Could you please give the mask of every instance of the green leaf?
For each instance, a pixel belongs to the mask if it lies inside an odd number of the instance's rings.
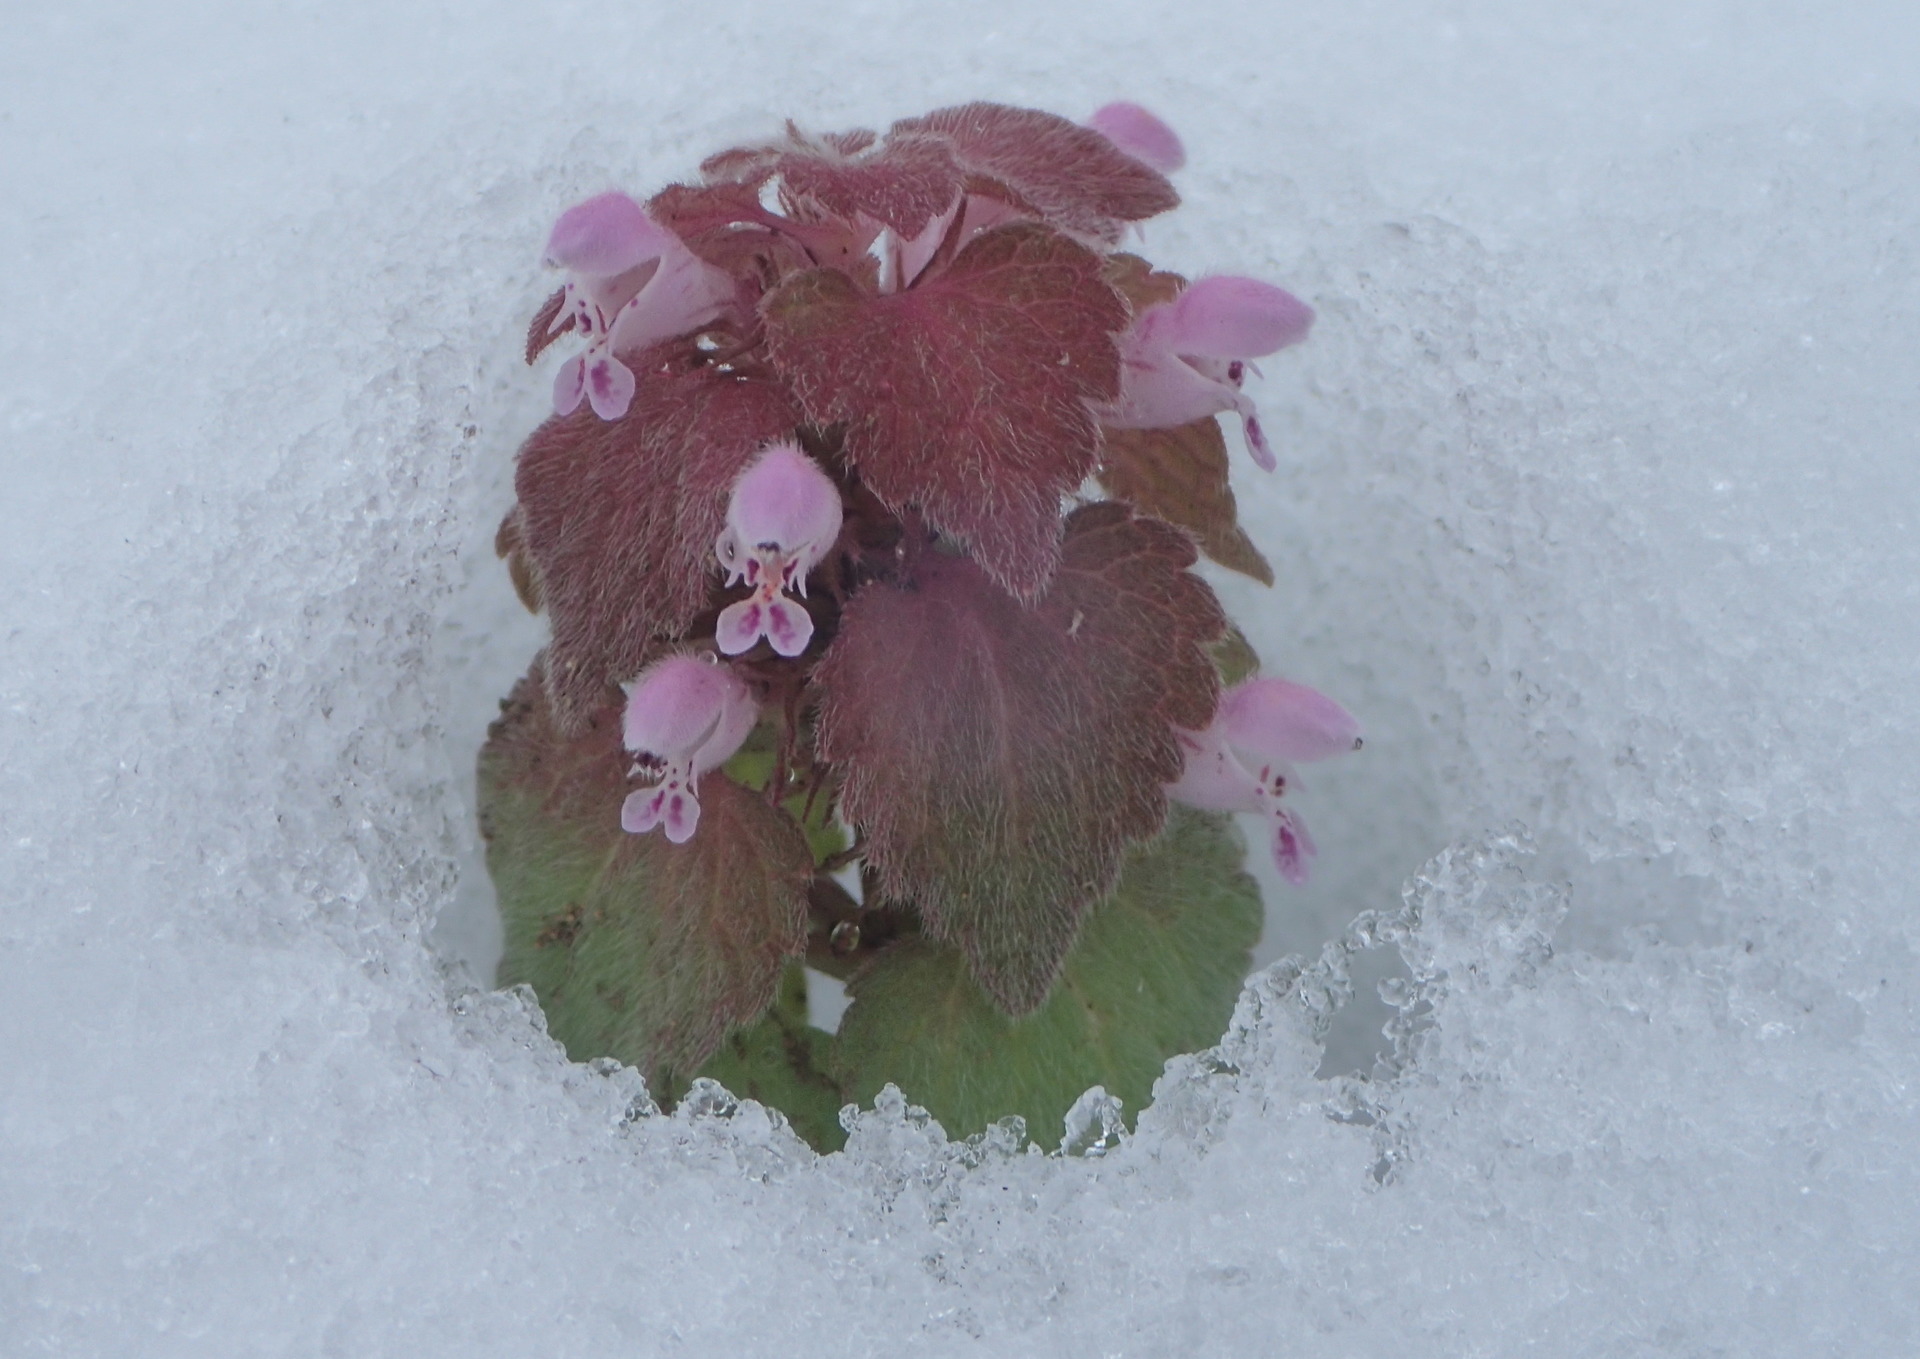
[[[846,1136],[837,1119],[844,1100],[827,1070],[832,1037],[807,1025],[806,979],[801,963],[788,963],[774,1004],[758,1022],[730,1033],[697,1074],[718,1081],[734,1094],[780,1110],[808,1143],[824,1153],[843,1146]]]
[[[1108,501],[1080,508],[1066,522],[1061,567],[1042,601],[1025,609],[967,559],[927,554],[909,586],[869,583],[846,609],[839,633],[814,675],[820,691],[819,752],[843,775],[841,813],[860,830],[883,895],[916,908],[931,936],[960,946],[980,983],[1011,1015],[1030,1012],[1044,1001],[1087,910],[1112,889],[1128,842],[1156,835],[1167,816],[1166,784],[1179,777],[1183,759],[1174,728],[1203,729],[1215,714],[1219,676],[1207,649],[1226,629],[1212,591],[1186,569],[1196,559],[1192,543],[1175,529]]]
[[[951,1137],[970,1135],[1006,1114],[1020,1114],[1036,1140],[1049,1145],[1057,1136],[1068,1108],[1085,1089],[1099,1083],[1137,1115],[1168,1057],[1213,1045],[1225,1029],[1263,923],[1258,887],[1241,866],[1246,846],[1231,818],[1176,806],[1162,835],[1133,849],[1117,888],[1090,915],[1047,1004],[1022,1019],[1010,1019],[973,980],[958,950],[924,940],[909,941],[884,953],[851,987],[855,1000],[842,1020],[833,1066],[847,1098],[867,1105],[889,1081],[932,1112]]]
[[[1226,635],[1209,649],[1219,671],[1223,688],[1229,687],[1257,673],[1261,664],[1259,657],[1239,627],[1230,625]]]
[[[507,934],[498,983],[530,983],[541,1000],[551,1032],[577,1061],[608,1055],[640,1068],[658,1098],[671,1099],[733,1026],[757,1020],[772,1001],[786,961],[804,950],[807,886],[814,866],[804,836],[789,816],[717,771],[701,779],[699,830],[686,845],[673,845],[660,834],[631,835],[618,824],[630,757],[621,749],[618,697],[589,713],[576,737],[558,733],[539,662],[509,698],[480,755],[480,824]]]

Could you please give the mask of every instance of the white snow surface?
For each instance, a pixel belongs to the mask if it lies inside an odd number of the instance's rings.
[[[1914,930],[1920,439],[1920,17],[1909,2],[1369,0],[1311,5],[575,5],[79,4],[11,6],[0,45],[0,401],[6,530],[0,537],[0,1353],[11,1355],[1795,1355],[1908,1352],[1920,1327],[1920,1044]],[[1363,754],[1314,771],[1304,808],[1324,851],[1315,887],[1274,901],[1266,955],[1300,954],[1254,976],[1219,1051],[1174,1062],[1136,1132],[1065,1158],[993,1138],[955,1145],[896,1100],[862,1114],[847,1153],[819,1159],[760,1108],[708,1095],[662,1118],[631,1071],[567,1064],[526,996],[488,992],[459,961],[487,955],[469,771],[490,708],[539,642],[487,547],[549,377],[517,361],[545,226],[570,201],[615,184],[643,192],[787,115],[834,129],[983,97],[1081,115],[1117,96],[1159,108],[1190,143],[1181,212],[1148,228],[1148,249],[1172,268],[1256,273],[1295,289],[1319,310],[1312,341],[1268,364],[1259,392],[1283,467],[1235,476],[1279,587],[1221,586],[1272,668],[1338,695],[1369,727]],[[1389,1016],[1397,1036],[1371,1081],[1348,1078]]]

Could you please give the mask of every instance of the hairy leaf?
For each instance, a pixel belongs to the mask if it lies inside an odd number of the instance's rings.
[[[870,584],[847,606],[839,634],[815,674],[820,691],[819,750],[843,775],[842,814],[861,831],[883,893],[916,906],[930,934],[959,946],[985,990],[1010,1013],[1028,1013],[1044,1000],[1087,908],[1111,888],[1127,842],[1156,834],[1167,815],[1164,787],[1183,767],[1173,727],[1200,729],[1212,719],[1219,679],[1207,649],[1226,623],[1208,587],[1185,569],[1196,559],[1191,542],[1176,530],[1109,501],[1082,508],[1067,519],[1061,568],[1040,604],[1025,609],[966,559],[932,554],[909,587]]]
[[[755,453],[777,438],[790,437],[797,419],[784,394],[772,383],[724,375],[692,363],[683,352],[664,346],[634,360],[639,384],[629,413],[619,421],[605,422],[586,407],[545,422],[520,451],[516,478],[518,534],[553,626],[547,678],[561,729],[577,730],[608,684],[633,679],[667,638],[683,631],[707,605],[718,571],[714,550],[733,482]]]
[[[848,219],[862,212],[908,237],[918,234],[933,217],[948,209],[960,192],[961,176],[947,142],[935,137],[905,135],[891,137],[876,150],[858,157],[787,155],[777,166],[788,193],[810,199],[832,214]]]
[[[1193,534],[1203,552],[1218,563],[1271,586],[1274,579],[1271,566],[1239,525],[1236,500],[1230,485],[1228,453],[1217,419],[1210,417],[1184,425],[1152,429],[1106,429],[1099,481],[1110,493]]]
[[[730,1033],[696,1074],[716,1080],[737,1096],[753,1099],[786,1115],[797,1133],[818,1150],[828,1153],[844,1145],[846,1135],[838,1121],[838,1112],[845,1102],[828,1068],[832,1037],[807,1025],[806,981],[802,964],[792,961],[783,974],[774,1003],[759,1021]],[[684,1091],[678,1088],[664,1092],[664,1097],[677,1100]]]
[[[1168,1058],[1217,1043],[1231,1014],[1263,922],[1258,886],[1241,868],[1245,844],[1230,817],[1175,806],[1161,837],[1133,848],[1114,893],[1093,908],[1051,997],[1037,1012],[1016,1020],[1002,1014],[969,974],[963,958],[952,948],[916,939],[890,949],[850,986],[854,1001],[841,1022],[833,1064],[847,1098],[865,1104],[889,1081],[939,1119],[949,1136],[963,1137],[1010,1113],[1023,1116],[1034,1139],[1046,1145],[1059,1136],[1065,1113],[1080,1092],[1099,1083],[1137,1115]]]
[[[962,178],[949,143],[942,137],[908,134],[893,137],[876,147],[870,132],[811,138],[790,127],[787,143],[723,153],[704,162],[701,169],[712,179],[756,187],[777,174],[787,198],[809,204],[850,222],[861,213],[910,238],[951,205],[960,191]]]
[[[1108,256],[1104,263],[1104,275],[1109,284],[1124,296],[1136,315],[1150,307],[1174,301],[1187,285],[1187,280],[1179,274],[1157,270],[1145,259],[1128,253],[1119,252]]]
[[[1118,149],[1105,135],[1050,113],[983,102],[953,107],[895,123],[891,135],[934,134],[950,140],[961,169],[999,182],[1061,229],[1111,243],[1119,239],[1123,225],[1169,210],[1178,204],[1178,195],[1164,175]]]
[[[518,505],[503,518],[496,532],[495,553],[507,563],[510,579],[518,597],[530,613],[538,614],[543,606],[538,578],[524,545]]]
[[[1258,655],[1239,627],[1230,625],[1225,636],[1211,646],[1211,653],[1220,675],[1223,690],[1257,673],[1261,663]]]
[[[917,504],[934,526],[962,538],[993,578],[1025,600],[1043,590],[1057,560],[1060,497],[1078,487],[1097,461],[1099,435],[1087,402],[1106,400],[1119,386],[1115,333],[1128,323],[1124,303],[1103,281],[1095,253],[1035,223],[1018,223],[987,231],[965,248],[946,270],[901,293],[872,297],[839,271],[824,269],[794,275],[762,302],[771,352],[810,420],[820,425],[845,424],[845,458],[894,514]]]
[[[507,935],[498,984],[530,983],[540,998],[551,1032],[577,1061],[609,1055],[640,1068],[656,1095],[682,1087],[732,1026],[754,1021],[769,1007],[786,961],[804,950],[806,891],[813,864],[803,836],[790,817],[717,772],[700,782],[701,818],[697,834],[685,845],[620,830],[630,757],[621,749],[618,701],[594,710],[574,737],[556,727],[537,664],[505,703],[479,759],[480,820]]]
[[[747,182],[724,182],[706,185],[669,185],[647,203],[648,215],[680,237],[696,256],[748,285],[751,292],[762,292],[783,276],[826,259],[855,268],[868,243],[837,229],[824,230],[792,224],[760,206],[756,186]]]
[[[562,287],[549,296],[530,321],[525,350],[525,360],[530,366],[561,335],[573,328],[573,321],[570,316],[565,324],[556,331],[552,326],[565,304],[566,290]]]

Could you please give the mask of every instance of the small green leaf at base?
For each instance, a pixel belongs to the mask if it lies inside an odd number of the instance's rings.
[[[696,1075],[715,1079],[737,1096],[752,1099],[784,1114],[799,1135],[818,1150],[827,1153],[843,1146],[847,1135],[837,1120],[843,1102],[838,1087],[827,1073],[831,1036],[807,1025],[806,977],[801,963],[789,963],[773,1007],[757,1022],[732,1032]],[[683,1090],[654,1092],[677,1101]]]
[[[607,1055],[640,1068],[657,1098],[671,1099],[735,1026],[755,1024],[773,1001],[787,962],[803,952],[812,855],[793,818],[716,770],[701,779],[699,828],[687,844],[622,831],[619,818],[631,757],[620,746],[620,710],[613,701],[589,714],[578,736],[559,732],[539,663],[507,701],[480,756],[480,822],[506,933],[498,984],[531,983],[553,1033],[576,1062]]]
[[[854,997],[835,1044],[834,1069],[847,1098],[867,1105],[889,1081],[938,1118],[950,1137],[968,1136],[1007,1114],[1021,1114],[1038,1142],[1051,1143],[1075,1099],[1089,1086],[1102,1085],[1137,1115],[1168,1057],[1214,1044],[1223,1031],[1250,965],[1263,918],[1258,887],[1242,868],[1245,843],[1230,817],[1175,807],[1161,836],[1133,848],[1116,890],[1092,910],[1047,1002],[1025,1018],[1011,1019],[978,987],[957,949],[922,939],[897,946],[879,958],[850,988]]]

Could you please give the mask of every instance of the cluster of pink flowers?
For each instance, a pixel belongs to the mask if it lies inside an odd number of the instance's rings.
[[[843,533],[842,488],[796,442],[784,439],[759,450],[732,485],[714,556],[728,586],[743,584],[750,593],[719,610],[710,655],[669,655],[626,684],[625,745],[657,779],[628,797],[620,823],[634,834],[659,828],[677,844],[695,835],[699,819],[698,780],[734,755],[760,716],[754,688],[724,663],[765,642],[779,658],[803,656],[815,636],[816,623],[806,604],[808,577],[834,553]],[[629,357],[666,340],[748,317],[755,303],[736,276],[702,258],[634,199],[608,191],[567,210],[556,223],[546,247],[547,261],[568,275],[547,320],[543,340],[570,334],[584,342],[554,378],[553,410],[567,416],[585,401],[602,422],[626,418],[637,388]],[[1169,300],[1141,307],[1116,339],[1119,394],[1092,411],[1103,425],[1117,430],[1166,428],[1235,412],[1255,463],[1270,472],[1277,464],[1243,381],[1252,361],[1303,340],[1313,321],[1312,309],[1282,289],[1248,277],[1216,276],[1197,280]],[[1304,882],[1315,845],[1287,796],[1296,783],[1293,766],[1359,748],[1360,726],[1339,704],[1311,689],[1276,678],[1252,678],[1225,691],[1209,728],[1177,733],[1185,765],[1167,794],[1201,809],[1259,815],[1269,821],[1272,856],[1287,881]],[[875,284],[883,294],[914,287],[938,256],[949,257],[986,232],[1033,214],[1005,197],[964,191],[909,233],[862,211],[854,217],[880,268]],[[1116,148],[1162,174],[1184,165],[1185,152],[1172,130],[1137,104],[1112,104],[1087,121]]]
[[[548,326],[549,336],[574,333],[586,343],[555,375],[554,410],[567,415],[585,399],[603,420],[624,417],[635,392],[635,376],[618,356],[703,327],[743,302],[736,279],[696,257],[679,238],[624,193],[611,190],[562,213],[544,252],[549,265],[568,271],[563,300]],[[1314,319],[1312,309],[1285,290],[1252,278],[1222,275],[1198,279],[1175,300],[1143,310],[1120,341],[1123,369],[1122,396],[1099,414],[1113,428],[1158,428],[1179,425],[1231,410],[1240,416],[1249,448],[1258,465],[1271,472],[1276,465],[1243,382],[1252,361],[1304,340]],[[963,193],[909,239],[871,220],[872,239],[887,238],[882,290],[898,290],[916,279],[961,218],[956,244],[962,247],[985,230],[1026,216],[1019,208],[987,195]],[[1184,148],[1170,128],[1138,104],[1116,103],[1097,111],[1087,123],[1128,154],[1163,172],[1185,164]]]

